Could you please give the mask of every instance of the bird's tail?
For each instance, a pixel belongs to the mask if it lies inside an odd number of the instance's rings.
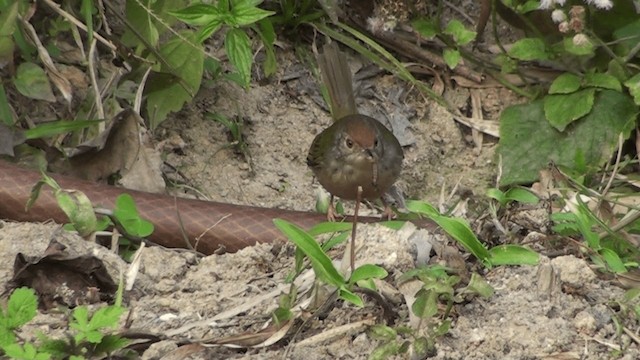
[[[327,89],[330,100],[330,105],[332,116],[335,121],[349,115],[358,114],[353,89],[351,72],[344,54],[340,51],[336,42],[332,42],[323,46],[323,53],[318,56],[318,64],[320,69],[323,82]]]

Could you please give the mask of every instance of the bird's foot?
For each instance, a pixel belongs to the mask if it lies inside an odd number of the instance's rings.
[[[382,213],[381,218],[382,220],[386,220],[385,219],[389,221],[395,218],[395,213],[389,205],[385,203],[384,205],[384,209]]]

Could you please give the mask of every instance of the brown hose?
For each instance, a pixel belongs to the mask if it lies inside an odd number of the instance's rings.
[[[155,230],[148,240],[166,247],[186,247],[179,220],[181,219],[186,236],[197,251],[210,255],[219,249],[229,252],[234,252],[257,243],[268,243],[285,237],[273,225],[273,218],[280,218],[294,223],[306,229],[318,223],[326,220],[326,216],[316,213],[244,206],[222,203],[180,198],[125,189],[81,180],[65,176],[52,175],[62,188],[79,190],[86,194],[94,205],[113,209],[116,197],[123,193],[128,193],[133,197],[141,216],[154,224]],[[50,189],[44,188],[34,206],[26,213],[25,206],[30,196],[32,186],[42,178],[38,172],[22,168],[6,161],[0,160],[0,219],[7,219],[19,221],[43,221],[52,220],[58,223],[68,222],[66,215],[61,211]]]

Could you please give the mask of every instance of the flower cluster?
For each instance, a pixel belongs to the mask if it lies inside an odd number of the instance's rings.
[[[564,9],[556,8],[556,6],[561,7],[565,4],[566,0],[541,0],[539,8],[545,10],[555,8],[551,13],[551,17],[554,22],[558,24],[558,30],[562,33],[574,32],[573,43],[577,46],[588,44],[589,40],[588,36],[583,33],[585,24],[585,13],[586,11],[584,6],[572,6],[568,12],[568,17]],[[613,4],[611,0],[583,0],[588,5],[592,5],[599,9],[608,10],[612,8]]]
[[[610,0],[583,0],[588,5],[592,5],[599,9],[604,10],[610,10],[613,6],[613,2]],[[565,4],[566,0],[541,0],[539,8],[544,10],[545,9],[550,9],[556,5],[561,6]]]

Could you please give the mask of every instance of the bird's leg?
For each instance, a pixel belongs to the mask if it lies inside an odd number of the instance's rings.
[[[381,216],[381,219],[392,220],[395,215],[394,211],[392,209],[389,205],[385,200],[384,195],[379,199],[381,200],[384,207],[384,209]]]
[[[355,267],[355,246],[356,232],[358,220],[358,214],[360,205],[362,198],[362,194],[363,190],[361,186],[358,186],[357,191],[356,201],[354,213],[353,224],[351,238],[350,261],[351,270],[351,274],[353,274]]]
[[[334,195],[330,195],[330,199],[329,206],[327,210],[327,220],[330,222],[335,222],[337,213],[335,208],[334,205]]]

